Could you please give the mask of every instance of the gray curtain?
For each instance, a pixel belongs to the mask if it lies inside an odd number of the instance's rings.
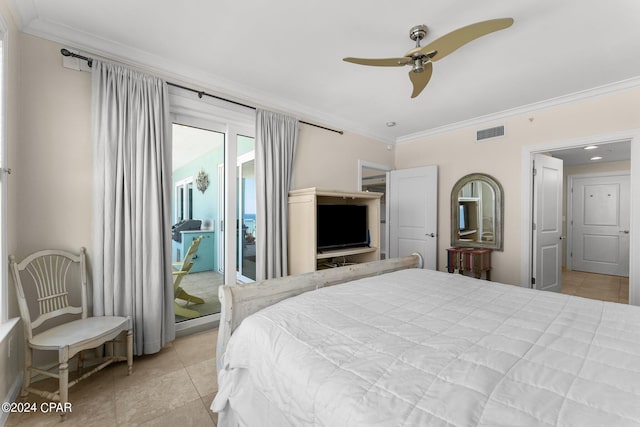
[[[120,65],[94,60],[92,69],[94,184],[94,247],[92,259],[93,273],[93,315],[111,315],[130,316],[133,323],[135,355],[157,353],[165,344],[175,338],[174,302],[170,261],[171,158],[171,140],[167,86],[164,81],[132,70]]]
[[[294,118],[268,111],[258,109],[256,119],[255,164],[256,172],[256,231],[257,235],[256,248],[256,280],[263,280],[287,275],[287,254],[288,198],[298,134],[298,121]]]

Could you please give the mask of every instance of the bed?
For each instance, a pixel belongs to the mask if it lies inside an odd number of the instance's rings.
[[[640,426],[640,308],[494,283],[459,275],[421,269],[416,256],[361,265],[347,270],[322,272],[244,286],[220,288],[223,310],[218,346],[218,374],[219,390],[211,408],[219,414],[219,426]]]

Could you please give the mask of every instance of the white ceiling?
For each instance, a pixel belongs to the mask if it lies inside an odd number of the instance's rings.
[[[177,124],[173,124],[172,129],[172,170],[174,171],[198,159],[204,154],[218,149],[224,145],[224,135],[220,133],[208,131],[193,127]]]
[[[325,1],[189,0],[11,0],[16,19],[24,32],[48,38],[84,52],[143,66],[206,90],[289,113],[309,121],[370,136],[386,142],[402,141],[456,123],[521,109],[526,106],[569,95],[582,96],[586,90],[615,84],[615,88],[640,85],[640,0],[585,1],[581,0],[533,0],[510,2],[499,0],[410,0],[399,2],[377,0]],[[407,68],[365,67],[341,61],[346,56],[378,58],[402,56],[415,45],[408,37],[410,27],[424,23],[431,29],[422,45],[455,29],[481,20],[514,17],[513,27],[480,38],[434,64],[433,78],[421,95],[412,100]],[[391,120],[398,124],[394,127],[384,125]]]
[[[574,166],[579,165],[630,160],[631,141],[623,141],[611,143],[594,145],[584,147],[554,151],[550,154],[554,157],[562,159],[564,166]]]

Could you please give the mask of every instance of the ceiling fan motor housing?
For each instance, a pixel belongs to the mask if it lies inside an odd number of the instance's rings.
[[[419,25],[412,27],[410,30],[410,38],[418,43],[417,47],[419,46],[419,42],[425,37],[428,32],[428,27],[425,25]]]

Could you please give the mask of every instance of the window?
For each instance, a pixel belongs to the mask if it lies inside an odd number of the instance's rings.
[[[193,178],[190,177],[177,182],[175,186],[175,218],[174,223],[191,219],[193,219]]]

